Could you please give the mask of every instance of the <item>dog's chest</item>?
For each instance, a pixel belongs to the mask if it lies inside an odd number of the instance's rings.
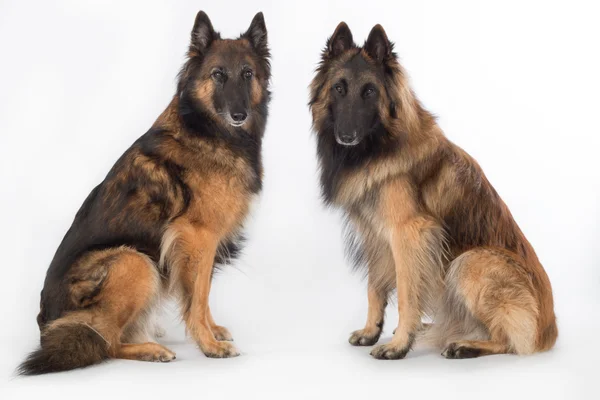
[[[237,175],[224,172],[215,172],[209,175],[195,176],[188,180],[188,184],[191,190],[191,199],[188,213],[190,218],[198,221],[202,224],[212,228],[216,232],[226,235],[240,226],[248,213],[253,196],[244,179]]]
[[[380,209],[378,196],[373,195],[361,198],[360,200],[343,208],[348,212],[351,217],[351,219],[369,231],[376,234],[377,236],[381,236],[384,232],[387,225]]]

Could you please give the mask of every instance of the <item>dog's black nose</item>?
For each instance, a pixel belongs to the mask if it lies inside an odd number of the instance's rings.
[[[340,141],[345,144],[349,144],[355,141],[356,137],[354,134],[344,134],[340,135]]]
[[[231,115],[232,119],[236,122],[241,122],[245,121],[247,117],[247,113],[243,112],[244,113],[232,113]]]

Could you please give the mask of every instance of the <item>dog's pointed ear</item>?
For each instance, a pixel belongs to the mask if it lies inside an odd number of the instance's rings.
[[[345,22],[340,22],[334,32],[332,36],[328,39],[324,56],[329,57],[335,57],[341,54],[345,51],[355,46],[353,39],[352,34],[348,26]]]
[[[385,31],[382,26],[378,24],[373,27],[364,46],[365,50],[369,56],[379,63],[380,63],[390,58],[392,54],[392,45],[389,40]]]
[[[218,36],[214,30],[211,22],[207,14],[203,11],[199,11],[196,17],[193,29],[192,28],[190,47],[202,53],[208,48],[214,39]]]
[[[259,11],[254,17],[248,29],[242,36],[248,40],[255,50],[256,50],[260,53],[267,50],[267,31],[263,13]]]

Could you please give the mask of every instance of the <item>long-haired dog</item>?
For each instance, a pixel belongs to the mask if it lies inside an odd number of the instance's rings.
[[[210,312],[208,301],[214,267],[236,254],[239,249],[240,232],[252,200],[261,189],[262,181],[261,144],[266,122],[269,97],[270,63],[266,29],[262,12],[255,16],[248,30],[235,40],[222,40],[204,12],[198,12],[192,32],[187,61],[180,72],[176,94],[149,131],[137,140],[119,159],[103,181],[87,197],[60,245],[49,267],[42,292],[38,320],[41,333],[41,347],[30,355],[19,368],[21,374],[36,374],[73,369],[97,363],[110,357],[148,361],[169,361],[175,358],[175,353],[149,339],[149,314],[162,294],[176,294],[187,330],[207,357],[232,357],[240,354],[232,344],[229,330],[216,324]]]
[[[377,342],[382,331],[384,312],[390,292],[397,289],[399,321],[391,342],[373,348],[371,355],[380,359],[399,359],[405,357],[419,333],[430,328],[426,336],[435,340],[447,358],[464,358],[503,353],[527,354],[550,349],[555,343],[557,332],[550,282],[533,249],[517,225],[508,209],[473,158],[446,138],[431,114],[423,108],[411,89],[384,30],[380,25],[374,26],[362,48],[355,46],[349,27],[342,21],[328,41],[312,84],[310,104],[316,136],[323,198],[327,204],[343,209],[350,225],[349,249],[357,265],[366,265],[368,278],[368,316],[364,329],[353,332],[349,340],[352,345],[371,345]],[[422,324],[424,314],[434,318],[433,326]]]

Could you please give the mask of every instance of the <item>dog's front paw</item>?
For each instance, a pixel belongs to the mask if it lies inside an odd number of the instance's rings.
[[[232,343],[225,341],[215,341],[212,343],[210,343],[201,347],[203,352],[207,357],[212,358],[229,358],[239,356],[240,353]]]
[[[374,347],[370,354],[377,359],[383,359],[392,360],[403,359],[411,349],[410,345],[399,346],[392,343],[387,343]]]
[[[360,330],[354,331],[351,335],[349,339],[349,343],[354,346],[370,346],[374,344],[379,340],[381,333],[381,329],[373,329],[373,330],[364,328]]]
[[[216,326],[211,326],[211,331],[212,329],[213,334],[218,341],[233,341],[232,335],[231,334],[228,330],[228,329],[222,326],[214,325]]]

